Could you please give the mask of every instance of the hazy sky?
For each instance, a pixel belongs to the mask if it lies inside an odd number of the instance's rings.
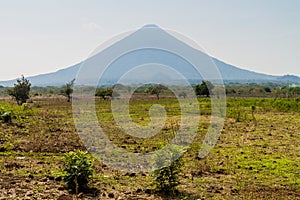
[[[52,72],[73,65],[87,58],[92,51],[103,42],[116,35],[125,31],[136,29],[146,24],[155,24],[178,32],[189,37],[195,41],[211,55],[223,61],[245,69],[277,75],[288,74],[300,75],[300,1],[296,0],[154,0],[38,0],[0,0],[0,44],[1,66],[0,80],[16,78],[22,74],[26,76]]]

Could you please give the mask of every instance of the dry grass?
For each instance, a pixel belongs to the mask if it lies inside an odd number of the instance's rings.
[[[181,177],[182,183],[179,188],[180,193],[175,197],[165,197],[154,192],[151,183],[153,179],[149,173],[132,174],[111,169],[98,161],[94,160],[95,175],[90,185],[91,189],[88,194],[81,194],[79,199],[235,199],[300,199],[300,136],[299,132],[300,116],[298,110],[292,109],[283,112],[281,107],[275,107],[271,99],[247,99],[228,99],[228,116],[220,140],[209,156],[201,160],[196,158],[209,122],[209,100],[200,98],[201,105],[202,121],[198,134],[190,148],[183,158],[185,163],[183,173]],[[64,194],[67,200],[68,192],[61,181],[63,162],[63,153],[79,149],[85,149],[76,132],[73,122],[71,104],[64,99],[52,98],[35,100],[29,104],[29,110],[23,110],[7,100],[0,102],[0,105],[12,110],[17,116],[10,125],[0,121],[0,199],[56,199]],[[177,99],[149,99],[145,100],[133,99],[130,108],[133,121],[144,125],[149,122],[148,111],[150,106],[154,103],[160,103],[166,106],[168,111],[168,121],[164,129],[156,136],[148,140],[134,138],[121,132],[112,119],[108,101],[98,100],[98,115],[100,122],[110,139],[120,147],[133,152],[150,152],[164,145],[174,137],[174,124],[180,114]],[[251,111],[251,104],[256,106],[254,122]],[[236,120],[238,112],[240,112],[240,119]],[[283,102],[291,100],[279,100]]]

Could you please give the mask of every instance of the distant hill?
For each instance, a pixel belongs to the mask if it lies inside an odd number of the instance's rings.
[[[211,58],[219,70],[222,77],[225,82],[241,82],[239,83],[254,82],[259,83],[266,82],[300,84],[300,77],[294,76],[292,75],[276,76],[259,73],[243,69],[237,67],[223,62],[215,58]],[[134,57],[128,56],[125,61],[115,64],[115,68],[110,69],[106,77],[109,84],[115,82],[122,71],[127,71],[126,66],[130,63],[129,65],[136,64],[136,66],[141,63],[148,63],[152,61],[154,56],[158,64],[168,60],[167,66],[175,66],[174,68],[184,75],[188,80],[195,80],[195,72],[188,67],[185,63],[175,59],[174,60],[168,55],[161,55],[150,49],[140,52]],[[82,63],[77,64],[51,73],[28,77],[33,86],[60,86],[76,77]],[[196,50],[200,54],[204,55],[204,53],[189,46],[158,27],[153,26],[157,28],[156,33],[163,40],[173,44],[174,43],[180,48],[191,54],[195,54]],[[141,41],[145,36],[143,32],[145,27],[142,28],[113,45],[109,47],[107,51],[111,51],[114,52],[118,50],[120,46]],[[0,81],[0,85],[5,86],[12,86],[17,80],[11,80],[7,81]],[[143,77],[148,73],[143,73],[140,77],[143,81]],[[89,84],[89,76],[84,84]]]
[[[222,77],[225,82],[238,82],[242,83],[251,82],[259,82],[257,83],[268,82],[279,83],[300,84],[300,77],[291,75],[277,76],[269,75],[255,72],[247,70],[241,69],[232,65],[227,64],[217,59],[213,58],[213,60],[218,68]],[[76,77],[76,75],[80,67],[81,63],[62,69],[52,73],[43,74],[35,76],[27,77],[29,79],[33,86],[60,86],[65,84],[69,81]],[[12,80],[6,81],[0,81],[0,85],[5,86],[12,86],[16,81],[16,79]]]

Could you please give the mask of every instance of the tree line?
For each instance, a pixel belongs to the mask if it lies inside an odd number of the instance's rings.
[[[33,96],[36,96],[44,94],[57,94],[65,96],[68,102],[71,102],[75,79],[68,82],[63,86],[59,87],[31,87],[31,82],[22,75],[17,81],[12,88],[8,88],[0,87],[0,94],[5,88],[9,96],[16,100],[17,104],[21,105],[27,101],[33,93]],[[237,83],[233,84],[231,83],[226,86],[226,94],[235,96],[244,95],[272,95],[278,97],[295,97],[300,96],[300,86],[290,86],[286,85],[282,86],[270,83],[268,84],[241,84]],[[147,84],[149,85],[144,85],[138,88],[134,91],[136,95],[137,94],[154,95],[157,99],[161,99],[161,95],[168,95],[173,94],[171,90],[164,85],[160,84]],[[114,98],[119,96],[118,92],[115,91],[115,87],[117,90],[124,90],[130,93],[132,87],[119,84],[111,86],[101,86],[96,89],[95,95],[103,99],[109,99]],[[215,87],[210,81],[202,81],[201,83],[193,86],[196,95],[198,96],[209,97]],[[179,97],[187,98],[187,95],[183,88],[179,95]],[[94,87],[89,86],[85,86],[85,90],[89,92],[93,91]],[[32,88],[34,90],[31,92]]]

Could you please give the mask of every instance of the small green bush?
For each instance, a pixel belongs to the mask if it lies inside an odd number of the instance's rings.
[[[65,174],[64,176],[64,180],[68,188],[69,189],[77,194],[87,188],[87,185],[89,181],[93,174],[92,163],[92,162],[88,153],[89,152],[77,151],[75,152],[69,152],[65,154],[65,166],[64,170]]]
[[[12,112],[5,109],[6,108],[1,107],[0,110],[0,120],[6,123],[10,123],[12,122],[13,114]]]
[[[29,108],[28,104],[27,103],[23,103],[21,107],[23,111],[27,111]]]
[[[158,190],[158,191],[167,195],[174,195],[177,191],[176,187],[181,184],[180,183],[179,176],[182,171],[183,164],[183,160],[180,156],[181,149],[177,146],[176,145],[172,145],[170,149],[171,159],[171,164],[168,166],[157,170],[153,172],[156,189]],[[166,162],[165,156],[163,155],[159,155],[157,160],[156,163],[157,165],[161,166],[162,163]],[[178,158],[177,160],[175,159]]]

